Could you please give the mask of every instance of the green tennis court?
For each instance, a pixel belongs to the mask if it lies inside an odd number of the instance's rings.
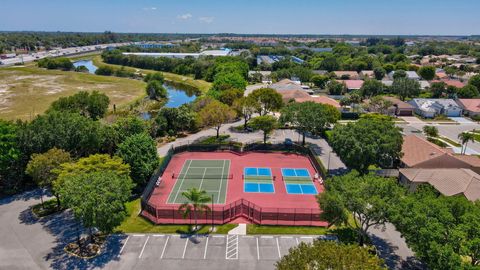
[[[228,182],[233,176],[229,174],[230,166],[230,160],[186,160],[180,172],[173,173],[172,177],[177,179],[166,203],[173,204],[179,204],[183,203],[187,200],[182,194],[182,192],[195,188],[206,191],[209,196],[213,196],[213,203],[218,204],[224,204],[226,200],[226,197]]]

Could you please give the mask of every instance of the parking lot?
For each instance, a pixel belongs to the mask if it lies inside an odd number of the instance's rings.
[[[248,265],[254,269],[274,269],[274,263],[287,253],[290,248],[295,246],[302,242],[312,242],[316,236],[246,236],[230,235],[188,236],[157,234],[132,234],[123,240],[118,260],[109,264],[109,269],[146,269],[150,267],[158,267],[162,266],[166,269],[173,269],[174,266],[183,269],[195,268],[200,269],[236,269],[240,266]]]

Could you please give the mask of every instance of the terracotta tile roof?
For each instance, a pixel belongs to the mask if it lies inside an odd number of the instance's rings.
[[[464,162],[473,167],[480,167],[480,159],[478,156],[472,155],[454,155],[455,158],[460,160]]]
[[[360,89],[363,85],[364,81],[362,80],[338,80],[338,82],[344,83],[346,85],[347,89],[355,89],[353,90]]]
[[[350,79],[358,79],[359,77],[359,76],[358,72],[354,71],[334,71],[335,76],[340,79],[342,76],[347,75],[348,75]]]
[[[390,101],[400,109],[412,109],[413,111],[414,107],[411,104],[404,102],[397,98],[388,96],[384,96],[383,98]]]
[[[309,94],[302,90],[284,90],[280,91],[276,91],[282,95],[282,99],[286,102],[288,102],[293,99],[294,100],[297,98],[309,98],[310,96]]]
[[[480,112],[480,99],[459,99],[458,101],[461,106],[466,110],[472,112]]]
[[[465,86],[465,83],[462,82],[457,80],[443,79],[441,80],[435,80],[431,81],[432,83],[437,82],[443,82],[448,86],[453,86],[459,88],[461,88]]]
[[[400,174],[407,178],[410,182],[421,183],[429,183],[442,194],[446,196],[452,196],[462,194],[469,200],[474,201],[480,199],[480,175],[469,169],[457,168],[446,169],[442,168],[432,169],[409,168],[405,169],[400,169]]]
[[[303,102],[312,101],[316,103],[332,105],[333,106],[336,108],[341,108],[340,103],[335,100],[331,98],[324,96],[311,96],[307,97],[295,98],[295,101],[300,103]]]
[[[402,146],[402,150],[403,156],[401,160],[406,166],[410,167],[414,167],[420,163],[448,154],[445,150],[440,147],[421,138],[415,135],[407,135],[409,136],[404,136],[404,140]]]

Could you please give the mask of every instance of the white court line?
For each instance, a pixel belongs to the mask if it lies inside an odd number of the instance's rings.
[[[126,240],[121,249],[119,253],[119,254],[123,254],[122,253],[130,237],[129,235],[126,239]]]
[[[143,246],[138,258],[141,258],[143,254],[145,248],[149,240],[150,236],[148,236]]]
[[[219,201],[220,195],[221,194],[221,190],[223,185],[224,171],[225,167],[224,169],[225,165],[225,160],[223,160],[222,174],[220,175],[222,175],[220,185],[218,190],[217,203],[218,205]],[[228,182],[228,179],[227,180]],[[228,237],[227,238],[228,240]]]
[[[280,250],[279,241],[277,237],[276,240],[276,241],[278,253],[279,258],[281,258],[281,254]]]
[[[204,170],[202,178],[200,183],[199,190],[203,189],[202,188],[203,183],[207,168],[204,168]]]
[[[166,247],[168,243],[170,236],[168,236],[163,248],[160,259],[162,259],[164,255],[164,253],[166,249]]]
[[[193,161],[189,160],[191,162],[188,165],[188,166],[182,179],[179,186],[179,189],[178,189],[174,199],[173,203],[175,203],[179,194],[182,189],[183,188],[181,188],[184,182],[190,168],[190,166],[192,162]],[[177,180],[178,182],[178,179]]]
[[[189,241],[189,238],[186,238],[186,240],[183,252],[182,259],[184,259],[186,251],[187,245]]]
[[[257,251],[257,260],[260,260],[259,246],[259,242],[257,237],[256,239],[256,243]]]
[[[203,259],[206,259],[207,251],[208,247],[208,243],[209,237],[207,237],[206,240],[205,248],[204,252],[204,256]]]
[[[188,167],[191,168],[196,169],[194,168],[203,169],[220,169],[224,167]]]

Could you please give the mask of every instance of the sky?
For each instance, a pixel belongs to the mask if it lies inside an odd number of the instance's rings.
[[[0,0],[0,31],[55,31],[102,32],[107,30],[117,32],[180,33],[226,33],[269,34],[362,34],[373,35],[377,34],[400,35],[480,35],[480,0],[474,0],[256,0],[129,0]]]

